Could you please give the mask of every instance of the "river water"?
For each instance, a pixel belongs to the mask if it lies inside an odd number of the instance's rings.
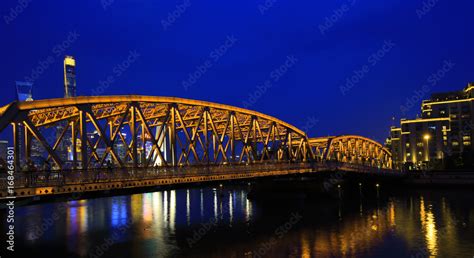
[[[90,199],[53,202],[16,207],[15,255],[23,257],[34,255],[38,257],[296,257],[474,257],[474,211],[473,192],[468,190],[434,190],[406,191],[377,198],[354,197],[347,200],[306,198],[299,194],[283,195],[247,200],[248,185],[222,186],[158,191],[146,193]],[[5,251],[2,238],[2,254],[13,256]],[[0,216],[2,221],[6,221],[4,209]]]

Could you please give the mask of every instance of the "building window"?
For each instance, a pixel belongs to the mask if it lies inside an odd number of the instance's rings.
[[[459,146],[459,142],[455,141],[453,141],[452,144],[454,146]]]

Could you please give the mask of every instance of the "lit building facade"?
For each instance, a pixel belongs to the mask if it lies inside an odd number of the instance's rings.
[[[397,167],[416,168],[420,168],[428,163],[444,166],[447,158],[455,156],[460,156],[472,152],[472,148],[474,136],[474,84],[470,83],[466,88],[461,91],[456,92],[438,93],[433,94],[429,100],[424,100],[421,107],[422,111],[421,117],[413,120],[403,119],[400,122],[400,127],[392,127],[387,143],[390,147],[392,152],[394,163]]]
[[[22,141],[19,142],[19,148],[20,152],[18,153],[20,160],[25,159],[26,153],[29,152],[32,161],[39,163],[44,160],[41,155],[42,147],[40,143],[33,137],[28,137],[30,143],[26,146],[23,145]],[[33,101],[33,84],[30,82],[15,81],[16,86],[17,100],[20,102]],[[19,133],[20,138],[26,137],[26,132],[24,126],[18,123]]]
[[[66,56],[64,60],[64,96],[65,98],[76,97],[76,63],[74,57],[70,56]]]
[[[66,56],[64,59],[64,97],[67,98],[76,97],[76,62],[73,56]],[[60,142],[58,148],[58,154],[61,159],[70,161],[72,162],[74,154],[72,148],[72,133],[70,129],[68,129],[64,136],[63,141]],[[61,122],[56,128],[56,137],[59,138],[62,133],[65,129],[67,125]],[[72,164],[73,167],[75,164]]]
[[[25,101],[32,101],[33,99],[32,92],[33,84],[29,82],[24,82],[16,81],[17,99],[17,100],[22,102]]]

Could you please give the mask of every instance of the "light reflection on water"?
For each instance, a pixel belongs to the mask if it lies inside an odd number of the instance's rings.
[[[17,226],[17,240],[21,247],[34,253],[43,252],[45,246],[54,248],[48,250],[50,257],[88,257],[98,246],[115,233],[114,243],[104,251],[103,257],[151,257],[200,255],[204,257],[240,257],[260,254],[264,257],[342,257],[389,257],[466,256],[471,257],[474,253],[473,239],[474,233],[474,211],[471,193],[464,194],[444,192],[395,196],[388,200],[372,202],[353,200],[349,202],[278,198],[262,201],[247,200],[247,190],[239,187],[229,188],[212,188],[168,190],[149,193],[56,203],[47,203],[17,208],[22,217]],[[276,230],[287,222],[294,211],[302,216],[302,220],[289,227],[281,237]],[[55,212],[59,214],[52,225],[43,229],[39,235],[38,230]],[[271,239],[275,239],[275,244],[268,248],[264,245]],[[117,233],[124,227],[128,228],[125,232]]]

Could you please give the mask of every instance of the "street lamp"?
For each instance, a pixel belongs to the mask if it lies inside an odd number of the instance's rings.
[[[428,134],[425,134],[423,138],[426,140],[426,147],[427,145],[426,149],[427,147],[426,154],[426,161],[430,162],[429,161],[429,141],[431,138],[432,137]]]

